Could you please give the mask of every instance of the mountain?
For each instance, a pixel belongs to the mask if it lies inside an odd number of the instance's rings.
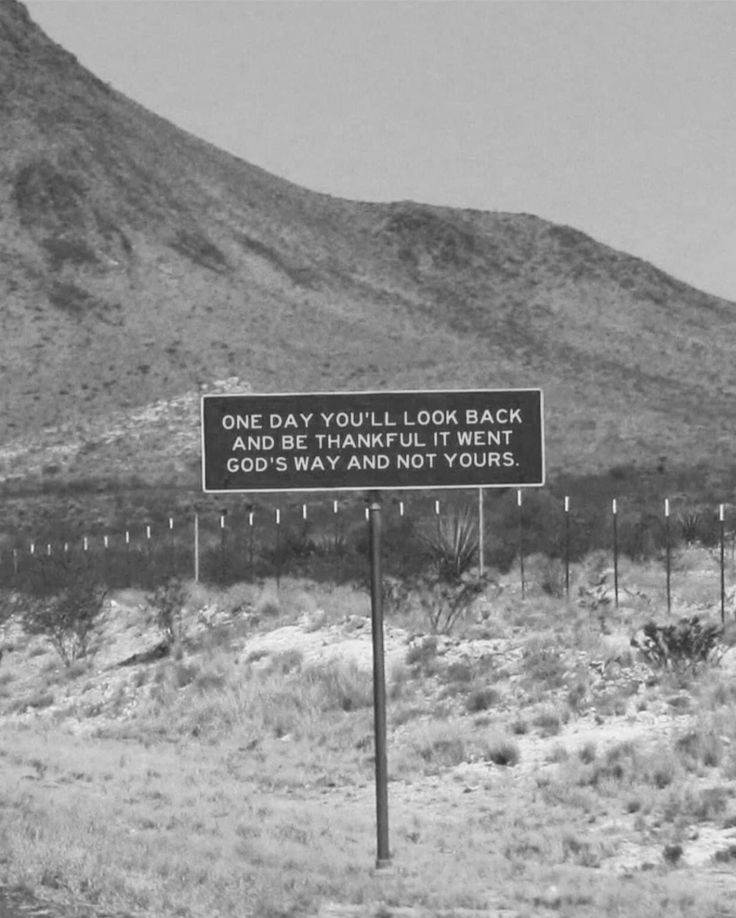
[[[99,80],[41,32],[18,0],[0,0],[0,378],[2,382],[0,477],[19,476],[48,465],[67,474],[142,475],[155,480],[171,470],[196,484],[198,393],[218,380],[238,378],[235,387],[267,392],[399,388],[543,387],[545,393],[548,472],[592,472],[631,462],[651,469],[663,461],[731,467],[736,434],[727,420],[736,395],[736,304],[700,292],[639,259],[602,245],[578,230],[528,215],[434,207],[408,201],[373,205],[310,192],[225,153],[169,124]],[[174,406],[166,425],[149,405]]]

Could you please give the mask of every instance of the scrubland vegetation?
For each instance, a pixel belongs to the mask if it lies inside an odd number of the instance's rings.
[[[386,639],[391,870],[376,873],[369,595],[360,584],[324,585],[299,577],[214,588],[175,581],[160,591],[119,590],[99,599],[85,653],[64,656],[51,630],[28,628],[27,600],[6,595],[0,684],[2,782],[0,786],[0,881],[58,903],[85,903],[144,915],[247,916],[404,914],[461,914],[620,916],[728,916],[736,881],[736,706],[733,609],[720,627],[715,554],[697,545],[676,555],[674,612],[666,617],[661,566],[622,560],[620,604],[616,607],[605,557],[593,553],[573,565],[570,601],[548,588],[554,562],[543,556],[528,557],[523,601],[516,566],[478,581],[472,566],[440,583],[386,584]],[[438,628],[436,609],[447,607],[447,590],[466,593],[453,620]]]

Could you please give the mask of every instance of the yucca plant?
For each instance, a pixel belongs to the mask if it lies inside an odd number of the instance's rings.
[[[477,525],[468,507],[459,512],[455,511],[449,518],[438,518],[437,528],[435,532],[424,536],[424,542],[440,579],[449,583],[457,583],[465,572],[471,567],[477,555],[479,545]]]
[[[679,514],[678,519],[679,527],[683,538],[688,545],[691,545],[698,541],[700,535],[702,523],[701,514],[696,510],[688,510]]]

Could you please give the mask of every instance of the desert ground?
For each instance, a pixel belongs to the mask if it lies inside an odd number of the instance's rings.
[[[130,915],[352,918],[599,916],[732,916],[736,885],[736,632],[730,567],[724,631],[709,656],[657,664],[630,643],[645,623],[675,624],[685,617],[720,626],[719,559],[713,551],[694,545],[676,550],[672,571],[672,610],[667,615],[663,565],[621,561],[616,606],[609,558],[598,552],[573,566],[569,597],[554,561],[527,558],[523,599],[518,569],[488,574],[482,589],[448,634],[431,634],[426,596],[398,599],[387,589],[384,630],[387,689],[390,867],[377,871],[370,595],[357,585],[319,586],[306,579],[239,584],[220,590],[189,582],[173,642],[164,640],[151,595],[129,589],[109,595],[87,656],[65,665],[47,638],[22,630],[17,595],[2,598],[10,612],[0,630],[0,889],[33,896],[60,915],[115,913]]]

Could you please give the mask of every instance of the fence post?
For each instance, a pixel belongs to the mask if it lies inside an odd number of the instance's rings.
[[[669,499],[665,499],[664,511],[665,513],[666,571],[666,588],[667,610],[668,615],[671,614],[671,551],[670,528],[670,508]]]
[[[154,585],[152,577],[153,573],[152,552],[152,545],[151,541],[152,533],[150,524],[146,524],[147,555],[146,556],[146,578],[149,586]]]
[[[248,546],[249,568],[251,582],[255,579],[254,574],[254,513],[251,509],[248,514],[249,532]]]
[[[523,601],[525,597],[524,553],[523,534],[522,492],[522,490],[518,488],[517,493],[518,519],[518,545],[520,565],[521,596]]]
[[[613,546],[614,574],[614,591],[615,607],[618,608],[619,602],[618,573],[618,539],[617,516],[617,501],[615,497],[612,501]]]
[[[226,552],[225,543],[226,538],[225,519],[226,511],[222,511],[220,517],[220,585],[224,587],[226,580],[226,567],[225,556]]]
[[[720,601],[721,623],[725,624],[725,542],[724,519],[724,505],[720,503],[719,510],[719,536],[720,558]]]
[[[193,553],[194,569],[194,577],[195,583],[199,583],[200,575],[199,543],[199,517],[197,511],[194,514],[194,549]]]
[[[478,487],[478,545],[479,567],[479,575],[482,579],[484,575],[484,491],[482,487]]]
[[[169,517],[169,536],[170,558],[169,567],[170,565],[170,577],[176,577],[176,551],[175,547],[174,524],[173,517]]]
[[[565,585],[566,597],[569,602],[570,588],[570,522],[569,518],[570,504],[569,496],[564,496],[565,528]]]
[[[130,556],[130,533],[127,528],[125,531],[125,547],[126,581],[128,589],[132,586]]]

